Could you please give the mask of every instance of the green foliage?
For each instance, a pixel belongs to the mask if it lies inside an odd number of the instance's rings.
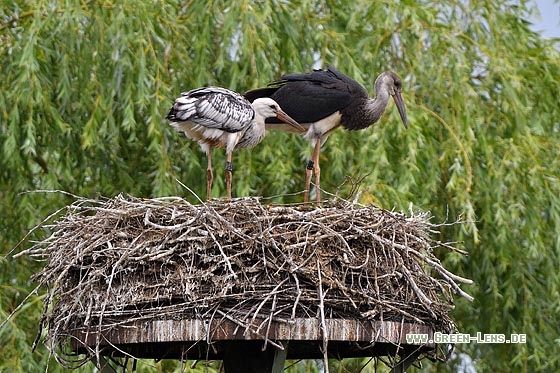
[[[442,234],[442,240],[463,241],[470,254],[466,259],[451,255],[444,259],[451,270],[476,281],[468,291],[477,298],[473,304],[458,299],[454,317],[463,333],[527,333],[527,345],[471,344],[458,346],[458,352],[469,354],[480,371],[552,371],[560,369],[558,350],[560,302],[560,159],[559,86],[560,68],[558,44],[531,31],[527,22],[532,3],[500,1],[441,2],[429,1],[378,2],[362,0],[232,1],[45,1],[7,0],[0,9],[0,206],[0,253],[8,254],[33,226],[71,201],[69,195],[31,191],[55,189],[82,196],[113,196],[121,192],[143,197],[182,195],[196,203],[196,198],[177,182],[176,178],[203,197],[205,188],[204,157],[196,144],[175,133],[164,118],[173,99],[182,91],[205,85],[218,85],[241,91],[266,84],[285,72],[304,71],[331,63],[371,89],[377,73],[391,68],[405,78],[404,95],[410,120],[408,132],[401,127],[393,104],[377,126],[360,132],[337,131],[330,137],[321,156],[323,188],[345,196],[355,181],[363,177],[361,202],[405,210],[410,204],[433,213],[435,221],[465,219],[461,228],[449,227]],[[309,144],[293,135],[270,133],[259,147],[234,153],[234,195],[283,195],[301,192]],[[60,370],[43,345],[31,352],[41,308],[40,296],[33,296],[0,331],[0,371]],[[34,287],[29,278],[43,264],[7,256],[0,261],[0,320],[4,320]],[[215,195],[223,195],[225,187],[220,166],[225,160],[223,152],[215,151]],[[294,367],[292,371],[318,371],[312,362]],[[143,366],[142,371],[171,370],[160,363]],[[50,233],[45,228],[31,233],[28,240],[39,239]],[[277,202],[299,201],[302,194],[275,198]],[[453,370],[453,366],[431,365],[431,370]]]

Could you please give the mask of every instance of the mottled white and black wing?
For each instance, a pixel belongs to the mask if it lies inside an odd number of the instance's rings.
[[[255,113],[250,103],[242,96],[234,92],[227,89],[216,87],[207,87],[196,89],[182,93],[181,97],[177,98],[169,112],[166,118],[174,122],[190,122],[204,127],[211,128],[233,133],[245,129],[253,120]]]

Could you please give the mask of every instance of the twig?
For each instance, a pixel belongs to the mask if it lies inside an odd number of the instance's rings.
[[[322,347],[323,353],[324,368],[325,373],[329,373],[328,356],[328,334],[325,317],[324,304],[324,296],[322,288],[321,270],[321,266],[319,261],[317,261],[318,290],[319,294],[319,301],[320,321],[322,336],[323,343]]]

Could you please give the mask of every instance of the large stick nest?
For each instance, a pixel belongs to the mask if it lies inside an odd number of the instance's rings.
[[[255,317],[285,320],[300,317],[317,317],[319,304],[324,308],[324,315],[331,318],[408,321],[430,325],[436,331],[451,333],[457,330],[448,313],[453,307],[452,292],[471,298],[458,287],[458,282],[470,282],[445,270],[432,251],[436,248],[459,251],[450,244],[439,242],[431,238],[440,226],[430,223],[426,213],[406,215],[377,208],[342,202],[325,204],[320,208],[301,205],[268,205],[251,198],[194,205],[181,198],[140,199],[127,196],[118,196],[112,199],[95,200],[77,199],[57,221],[48,226],[52,234],[23,253],[47,262],[43,270],[35,276],[47,290],[42,326],[47,329],[46,342],[57,354],[75,329],[124,324],[137,319],[204,318],[222,314],[241,323]]]

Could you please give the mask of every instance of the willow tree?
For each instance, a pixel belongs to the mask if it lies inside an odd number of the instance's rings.
[[[527,20],[533,11],[531,3],[500,0],[433,2],[377,2],[368,0],[306,1],[128,1],[66,2],[7,0],[0,9],[0,208],[1,253],[22,249],[15,245],[40,221],[72,201],[71,194],[94,197],[128,193],[142,198],[177,194],[196,202],[196,195],[205,195],[204,158],[196,144],[175,133],[163,118],[173,99],[182,91],[204,85],[217,85],[240,91],[261,86],[285,73],[332,64],[372,90],[373,78],[383,70],[392,69],[404,77],[404,94],[410,121],[408,132],[400,127],[394,106],[376,127],[361,132],[335,132],[322,153],[322,179],[325,190],[347,197],[359,179],[360,202],[406,210],[412,204],[414,208],[431,211],[435,222],[463,220],[462,226],[451,225],[442,234],[442,240],[463,242],[470,255],[466,259],[451,255],[444,258],[449,269],[477,282],[468,291],[477,298],[472,304],[459,300],[453,315],[463,333],[527,334],[526,344],[469,344],[457,346],[455,364],[468,355],[480,371],[551,371],[559,368],[560,302],[560,157],[559,89],[560,61],[559,45],[531,31]],[[277,196],[276,203],[300,200],[304,179],[304,166],[311,149],[301,137],[272,132],[255,150],[236,152],[235,195]],[[34,354],[29,351],[41,309],[40,294],[31,298],[0,331],[0,369],[34,371],[47,365],[48,351],[41,345]],[[0,263],[0,315],[4,319],[33,287],[28,278],[41,264],[5,256]],[[224,195],[223,178],[217,176],[213,193]],[[38,229],[27,238],[33,241],[49,233]],[[222,152],[215,152],[215,165],[224,161]]]

